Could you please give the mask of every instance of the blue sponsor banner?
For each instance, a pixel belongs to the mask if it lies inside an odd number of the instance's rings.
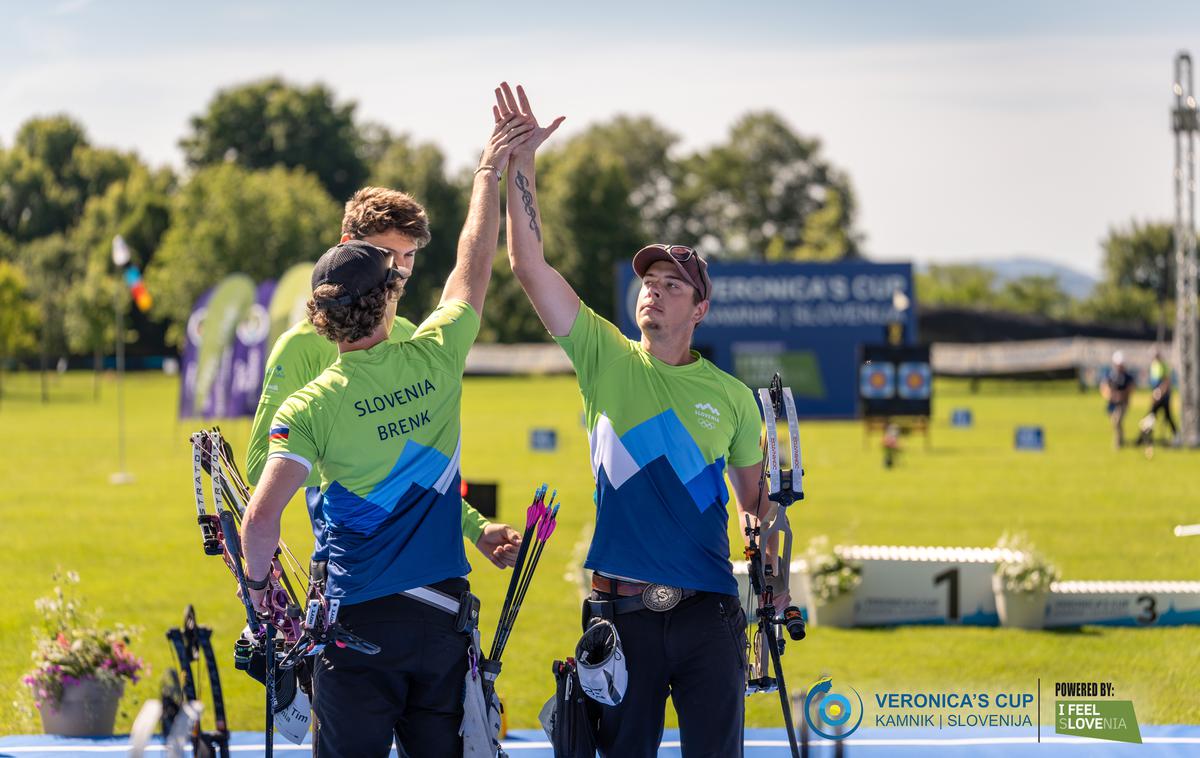
[[[915,344],[917,326],[911,264],[880,264],[865,262],[821,263],[712,263],[708,269],[714,283],[711,310],[695,333],[694,346],[719,367],[734,374],[752,388],[766,387],[775,371],[781,373],[785,385],[792,387],[799,415],[807,417],[855,417],[858,409],[858,345],[887,342],[887,324],[899,320],[904,324],[904,344]],[[628,337],[639,337],[635,312],[640,284],[628,262],[617,265],[617,325]],[[893,296],[901,291],[913,305],[901,314],[893,308]]]

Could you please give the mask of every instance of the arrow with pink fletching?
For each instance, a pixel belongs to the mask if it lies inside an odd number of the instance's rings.
[[[535,496],[535,500],[527,511],[527,527],[500,616],[489,659],[493,661],[499,661],[512,630],[546,543],[554,531],[560,504],[556,503],[557,490],[552,492],[548,502],[545,498],[546,485],[542,485]]]

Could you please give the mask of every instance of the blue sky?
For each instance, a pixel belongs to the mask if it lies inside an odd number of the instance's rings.
[[[489,89],[501,78],[525,83],[541,113],[568,115],[564,133],[617,113],[647,113],[681,136],[681,151],[722,140],[732,121],[750,109],[779,111],[799,132],[820,137],[830,158],[849,173],[857,192],[867,252],[880,259],[963,260],[1019,254],[1040,257],[1096,274],[1100,267],[1099,240],[1113,223],[1172,216],[1172,140],[1167,123],[1173,55],[1189,45],[1200,55],[1200,3],[1164,2],[968,2],[743,3],[444,4],[268,2],[188,4],[53,0],[43,4],[1,2],[0,55],[0,142],[8,143],[20,122],[32,115],[66,111],[83,120],[95,142],[135,150],[151,162],[180,164],[176,142],[218,88],[274,74],[302,83],[322,81],[358,105],[359,116],[440,144],[456,167],[471,162],[487,129]]]

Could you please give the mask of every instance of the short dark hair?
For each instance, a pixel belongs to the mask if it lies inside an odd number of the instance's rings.
[[[383,320],[389,297],[398,298],[403,286],[403,279],[394,279],[378,286],[347,305],[318,308],[315,301],[338,298],[346,294],[343,286],[335,284],[322,284],[315,289],[306,306],[308,318],[313,325],[317,333],[333,342],[354,342],[369,336]]]
[[[358,239],[371,235],[395,231],[411,238],[418,247],[427,245],[431,237],[426,211],[412,196],[398,190],[369,186],[358,190],[346,204],[341,229],[342,234]]]

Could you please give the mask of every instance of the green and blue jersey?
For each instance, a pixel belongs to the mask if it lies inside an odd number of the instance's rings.
[[[310,321],[304,319],[283,332],[272,347],[267,359],[262,390],[252,425],[247,453],[247,474],[250,484],[257,484],[264,468],[269,450],[268,430],[276,412],[286,399],[314,379],[337,360],[340,351],[335,343],[317,333]],[[416,325],[402,316],[396,316],[387,341],[400,342],[408,340],[416,330]],[[313,470],[304,486],[311,487],[319,485],[318,474]]]
[[[269,426],[269,455],[298,461],[319,477],[328,557],[329,595],[350,605],[470,572],[462,546],[460,479],[462,373],[466,357],[479,329],[479,316],[465,300],[441,304],[417,329],[408,341],[384,341],[368,349],[344,353],[318,377],[285,400]]]
[[[262,390],[251,429],[246,461],[247,478],[251,484],[257,484],[265,466],[269,450],[268,431],[276,413],[287,398],[313,380],[338,359],[339,353],[336,344],[317,333],[311,322],[305,319],[286,330],[273,345],[267,360]],[[315,560],[325,560],[325,555],[320,493],[316,489],[320,484],[319,474],[314,469],[305,482],[307,506],[314,530],[315,547],[313,556]],[[462,505],[462,526],[464,538],[475,545],[490,522],[464,501]],[[388,338],[389,342],[402,342],[411,338],[417,327],[405,317],[396,316]]]
[[[584,405],[596,487],[597,523],[585,566],[607,575],[736,596],[737,587],[729,557],[726,469],[761,463],[760,433],[762,417],[750,388],[693,352],[694,362],[678,366],[663,363],[583,304],[568,336],[556,338],[575,366]]]

